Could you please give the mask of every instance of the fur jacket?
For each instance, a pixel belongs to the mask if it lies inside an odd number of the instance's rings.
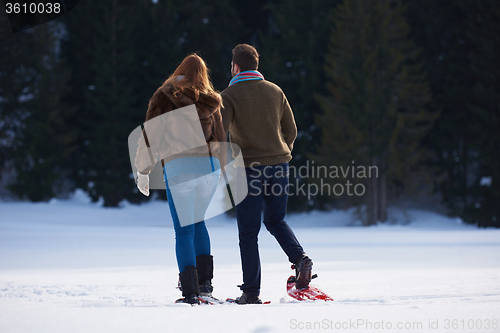
[[[140,173],[149,174],[152,170],[158,157],[162,160],[162,164],[179,157],[194,156],[209,156],[218,157],[222,169],[225,165],[226,161],[226,134],[223,127],[222,118],[220,110],[221,104],[221,99],[218,93],[211,95],[200,92],[197,99],[192,89],[186,89],[181,93],[175,94],[176,89],[169,82],[160,86],[151,99],[149,105],[146,115],[146,124],[150,120],[156,117],[177,109],[194,104],[195,105],[208,148],[209,155],[206,148],[193,149],[167,158],[163,158],[166,154],[162,154],[161,147],[155,157],[149,154],[150,158],[146,158],[145,152],[150,145],[146,137],[139,141],[139,145],[135,163]],[[147,147],[143,146],[145,141]]]

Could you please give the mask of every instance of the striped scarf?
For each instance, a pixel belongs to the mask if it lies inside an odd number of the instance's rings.
[[[229,86],[239,82],[251,80],[264,80],[264,76],[259,72],[255,70],[251,70],[247,71],[244,71],[239,73],[232,78],[229,84]]]

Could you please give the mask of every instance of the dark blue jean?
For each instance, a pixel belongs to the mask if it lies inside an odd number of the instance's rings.
[[[266,228],[276,239],[291,263],[295,262],[304,252],[293,232],[284,219],[286,212],[288,196],[287,192],[289,181],[289,167],[287,163],[277,165],[250,167],[245,168],[247,177],[248,195],[241,203],[236,206],[236,212],[239,234],[239,242],[243,276],[243,284],[240,289],[249,294],[260,294],[261,270],[258,246],[258,236],[261,225],[261,213],[263,209],[264,224]]]

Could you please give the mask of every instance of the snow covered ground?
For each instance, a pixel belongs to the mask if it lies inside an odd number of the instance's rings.
[[[262,299],[272,301],[269,305],[225,305],[192,307],[173,303],[181,294],[176,288],[177,274],[174,251],[174,235],[168,205],[164,202],[153,202],[142,206],[126,205],[119,209],[108,209],[90,204],[82,193],[77,192],[71,200],[37,204],[17,202],[0,202],[0,333],[49,332],[293,332],[299,331],[400,332],[500,332],[500,230],[480,229],[462,224],[459,220],[424,211],[409,210],[412,221],[409,225],[382,225],[368,228],[349,226],[352,221],[348,213],[340,211],[291,215],[288,219],[302,244],[314,262],[313,270],[320,276],[313,282],[334,298],[336,302],[306,303],[293,302],[285,297],[285,281],[292,272],[285,256],[275,241],[263,227],[260,236],[260,247],[263,270]],[[207,222],[211,238],[215,263],[214,295],[222,299],[239,296],[241,279],[236,223],[231,217],[220,216]]]

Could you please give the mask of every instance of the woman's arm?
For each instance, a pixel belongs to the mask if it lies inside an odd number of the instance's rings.
[[[169,98],[159,89],[158,89],[150,100],[147,112],[146,113],[146,123],[142,135],[139,139],[139,144],[136,155],[135,164],[138,171],[142,174],[149,174],[153,169],[157,161],[158,151],[158,145],[162,139],[156,136],[163,135],[161,128],[161,124],[154,121],[154,118],[172,110],[173,106]]]

